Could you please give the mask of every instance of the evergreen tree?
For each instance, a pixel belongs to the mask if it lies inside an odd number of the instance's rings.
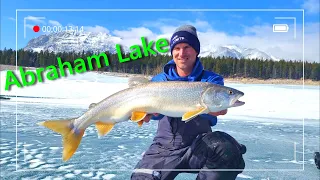
[[[319,81],[320,79],[319,75],[320,71],[319,63],[313,63],[297,61],[288,61],[282,60],[278,61],[255,59],[238,59],[230,57],[200,57],[201,61],[205,69],[213,71],[226,77],[250,77],[266,79],[273,78],[300,79],[304,76],[305,79],[311,79]],[[0,50],[1,64],[14,65],[16,64],[16,52],[18,65],[20,66],[45,67],[51,65],[57,66],[57,57],[61,58],[62,62],[69,61],[74,68],[74,60],[81,58],[86,61],[89,56],[91,57],[93,54],[98,55],[99,53],[81,51],[83,52],[65,52],[59,53],[49,52],[49,50],[37,52],[26,51],[22,49],[18,50],[17,52],[11,49],[4,48],[4,50]],[[110,54],[109,52],[105,52],[108,56],[110,66],[106,67],[103,61],[100,61],[102,68],[97,68],[94,58],[92,61],[96,70],[101,71],[120,72],[140,74],[153,75],[157,74],[163,71],[163,67],[172,57],[168,55],[161,55],[163,54],[154,55],[123,63],[119,62],[117,54]],[[129,57],[129,54],[123,54],[123,57]]]
[[[313,63],[312,65],[312,69],[310,79],[318,81],[320,80],[320,64]]]

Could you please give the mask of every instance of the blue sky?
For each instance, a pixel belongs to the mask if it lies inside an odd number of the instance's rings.
[[[31,28],[35,25],[52,27],[58,25],[63,27],[71,25],[74,26],[84,26],[86,30],[101,32],[105,32],[115,36],[119,36],[128,39],[128,43],[134,43],[138,37],[145,36],[153,38],[163,35],[169,37],[173,30],[178,26],[186,23],[195,25],[198,30],[201,34],[202,44],[210,43],[215,45],[228,44],[239,44],[246,47],[253,47],[278,56],[284,56],[297,59],[301,58],[302,44],[302,11],[279,11],[273,12],[253,11],[249,12],[244,11],[238,12],[234,11],[218,12],[191,11],[181,12],[174,11],[166,12],[155,11],[143,12],[52,12],[45,11],[39,12],[18,10],[18,49],[25,47],[30,39],[40,36],[43,32],[34,33]],[[1,0],[1,49],[8,48],[16,49],[16,9],[127,9],[146,9],[150,8],[155,9],[227,9],[304,9],[305,31],[305,41],[306,57],[313,60],[319,61],[319,51],[314,48],[319,48],[319,42],[315,39],[319,37],[319,4],[318,0],[304,0],[258,1],[254,0],[232,1],[189,1],[191,0],[183,1],[156,1],[151,4],[150,1],[107,1],[99,0],[91,1],[87,0],[69,1],[64,1],[58,0],[45,2],[38,0],[31,1],[17,0]],[[272,33],[272,24],[277,23],[285,23],[289,25],[289,33]],[[296,38],[294,38],[294,19],[275,19],[275,17],[294,17],[296,20]],[[24,19],[26,18],[26,37],[24,37]],[[37,17],[43,17],[46,19],[37,19]]]

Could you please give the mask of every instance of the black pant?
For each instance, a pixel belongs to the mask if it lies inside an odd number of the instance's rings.
[[[131,180],[173,180],[180,172],[189,173],[198,173],[197,180],[232,180],[236,179],[237,175],[242,172],[245,166],[244,160],[242,156],[245,152],[245,146],[239,144],[236,140],[226,133],[218,131],[214,132],[211,132],[200,136],[194,140],[191,146],[177,150],[169,150],[158,144],[152,144],[137,165],[134,172],[131,177]],[[175,169],[173,171],[169,169]],[[226,170],[230,168],[230,171]]]

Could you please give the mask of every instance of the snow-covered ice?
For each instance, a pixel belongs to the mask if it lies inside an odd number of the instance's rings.
[[[108,76],[92,72],[74,75],[69,75],[56,80],[21,88],[13,87],[11,91],[4,91],[6,72],[1,71],[1,95],[12,96],[10,100],[2,100],[0,113],[1,119],[0,149],[1,179],[63,179],[67,178],[118,179],[129,179],[132,170],[144,152],[151,143],[157,129],[157,121],[144,124],[140,129],[135,123],[129,122],[120,123],[106,136],[99,139],[93,126],[88,128],[77,151],[69,161],[63,162],[61,158],[62,154],[62,147],[61,136],[45,128],[39,126],[35,123],[45,120],[77,117],[86,111],[91,103],[97,102],[114,93],[128,87],[127,82],[128,77],[122,77]],[[286,85],[246,84],[226,83],[225,85],[241,90],[246,94],[240,99],[247,103],[243,106],[229,109],[228,114],[224,116],[219,116],[218,124],[211,129],[227,132],[241,143],[247,145],[247,152],[244,156],[246,163],[246,168],[243,173],[239,175],[237,179],[273,179],[277,178],[302,179],[317,179],[320,175],[313,162],[313,152],[319,151],[319,98],[319,86]],[[195,179],[196,174],[179,174],[176,179]],[[18,141],[16,143],[16,129]]]

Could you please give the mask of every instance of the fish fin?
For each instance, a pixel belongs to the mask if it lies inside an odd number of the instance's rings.
[[[203,113],[203,112],[207,110],[207,108],[202,106],[200,107],[196,110],[187,112],[182,116],[182,121],[186,121],[186,122],[190,121],[190,120],[198,115]]]
[[[139,127],[141,127],[143,125],[144,121],[140,120],[142,121],[137,122]]]
[[[147,114],[146,112],[134,111],[133,111],[131,116],[131,120],[134,122],[138,122],[142,120]]]
[[[150,80],[144,77],[131,77],[128,79],[128,83],[129,87],[132,87],[143,84],[150,82]]]
[[[46,121],[38,123],[38,125],[41,125],[48,128],[62,135],[63,141],[63,161],[66,161],[70,159],[77,149],[80,143],[85,131],[86,130],[82,129],[77,132],[75,132],[75,131],[72,127],[73,121],[76,119],[69,119],[67,120],[58,120]]]
[[[96,103],[92,103],[89,105],[89,109],[92,108],[98,104]]]
[[[68,133],[68,135],[63,137],[63,144],[64,148],[63,153],[63,161],[66,161],[70,159],[73,155],[77,149],[80,143],[85,131],[84,130],[80,130],[80,132],[76,134],[72,132]]]
[[[113,129],[114,125],[115,124],[109,123],[105,123],[100,121],[95,124],[98,131],[98,133],[99,137],[103,136],[107,134]]]

